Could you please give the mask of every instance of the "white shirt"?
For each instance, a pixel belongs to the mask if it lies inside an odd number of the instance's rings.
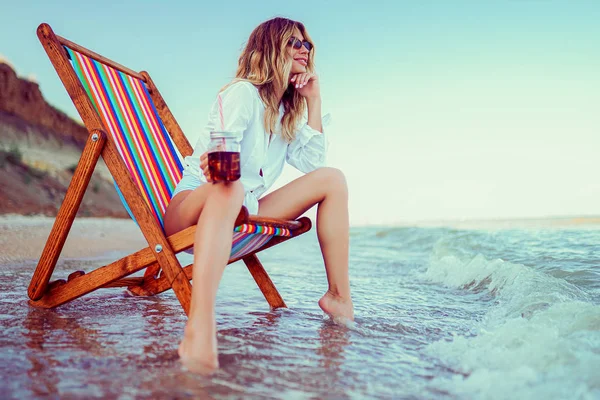
[[[239,81],[226,88],[221,94],[224,124],[223,130],[221,126],[218,100],[213,104],[206,127],[198,139],[192,155],[185,158],[184,174],[191,174],[197,177],[203,184],[208,182],[200,169],[200,156],[207,151],[210,141],[210,132],[214,130],[242,132],[240,157],[241,181],[245,190],[244,203],[250,214],[258,214],[258,200],[273,184],[283,171],[285,161],[302,172],[307,173],[325,165],[328,144],[325,134],[310,127],[307,123],[307,114],[302,120],[297,130],[295,140],[288,144],[280,135],[281,121],[284,112],[282,104],[274,135],[270,135],[265,129],[263,121],[265,108],[257,88],[249,82]],[[324,124],[329,122],[329,114],[322,119]]]

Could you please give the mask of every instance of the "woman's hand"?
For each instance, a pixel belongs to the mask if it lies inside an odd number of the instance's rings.
[[[290,83],[293,84],[300,95],[308,99],[320,97],[320,89],[317,75],[313,73],[299,73],[301,74],[296,74],[291,77]]]
[[[200,156],[200,168],[202,171],[207,181],[208,182],[212,182],[212,178],[208,167],[208,151],[207,151]]]

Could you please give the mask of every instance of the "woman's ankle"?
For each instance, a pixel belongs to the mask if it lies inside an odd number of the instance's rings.
[[[329,287],[325,295],[329,296],[338,301],[345,302],[351,301],[351,299],[350,292],[348,291],[343,292],[343,293],[339,291],[337,287]]]

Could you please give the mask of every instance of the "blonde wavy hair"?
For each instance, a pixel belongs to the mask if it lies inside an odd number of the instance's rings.
[[[288,43],[297,28],[303,36],[305,41],[312,42],[302,23],[285,18],[277,17],[262,23],[253,30],[239,58],[236,76],[233,82],[226,86],[241,80],[248,81],[258,88],[261,99],[265,105],[264,126],[269,133],[274,133],[275,128],[279,114],[280,103],[277,94],[283,90],[284,94],[281,101],[284,107],[284,115],[281,122],[281,135],[288,143],[294,140],[298,124],[306,110],[306,104],[305,100],[288,81],[292,66],[292,60],[288,52]],[[314,72],[314,60],[315,50],[313,45],[308,57],[307,72]]]

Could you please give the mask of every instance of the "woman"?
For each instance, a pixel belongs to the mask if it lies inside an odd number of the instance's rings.
[[[214,309],[217,289],[230,254],[233,225],[243,203],[251,213],[261,216],[293,220],[318,203],[317,231],[329,284],[328,290],[319,301],[319,306],[332,317],[353,320],[353,306],[350,294],[348,267],[349,231],[347,186],[343,174],[337,169],[323,167],[327,144],[322,128],[321,101],[318,78],[314,71],[314,49],[303,24],[283,18],[275,18],[261,24],[252,32],[240,58],[235,80],[221,91],[224,131],[242,132],[240,159],[242,178],[236,182],[205,184],[211,181],[207,164],[207,151],[210,130],[221,130],[220,112],[217,101],[209,115],[209,123],[190,157],[186,158],[184,173],[165,214],[164,227],[168,236],[197,223],[194,246],[193,286],[190,313],[179,352],[182,363],[192,369],[214,370],[218,368],[216,328]],[[264,197],[260,198],[280,175],[286,161],[306,174]]]

